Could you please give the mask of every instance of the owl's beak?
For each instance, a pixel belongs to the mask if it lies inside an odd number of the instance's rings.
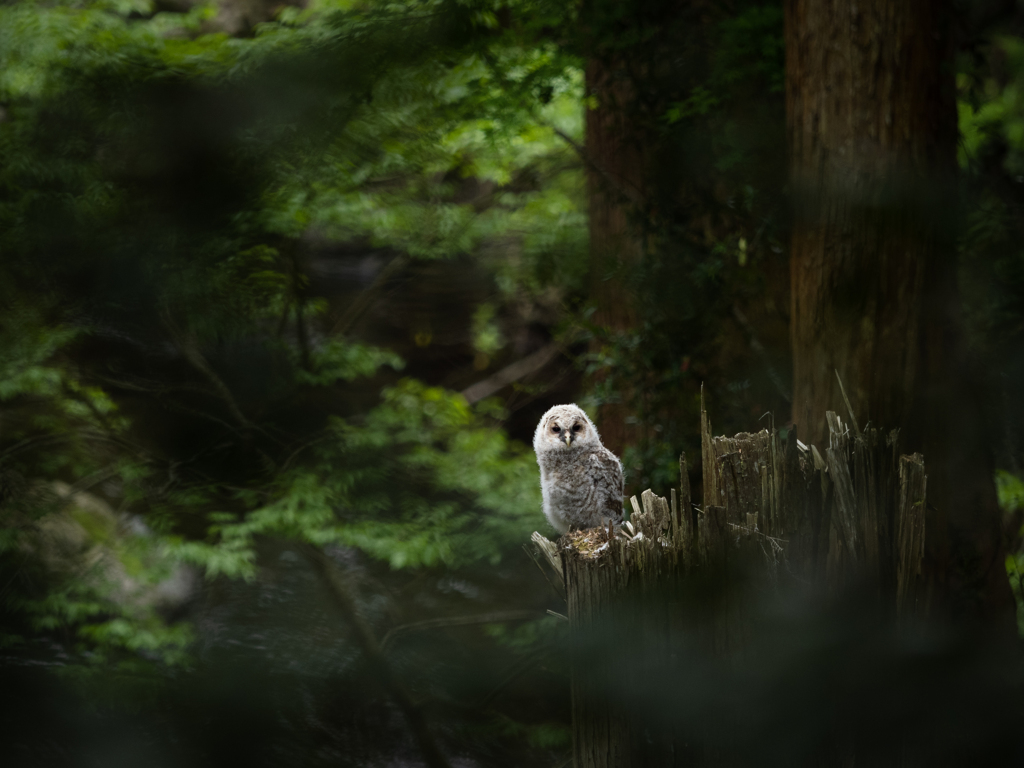
[[[564,438],[566,446],[570,446],[573,439],[573,437],[572,433],[567,431]]]

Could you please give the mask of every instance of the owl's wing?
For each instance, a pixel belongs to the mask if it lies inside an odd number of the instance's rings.
[[[615,455],[605,448],[591,454],[590,464],[591,475],[594,491],[594,507],[600,517],[607,517],[616,522],[621,522],[623,511],[623,493],[624,479],[621,464]]]

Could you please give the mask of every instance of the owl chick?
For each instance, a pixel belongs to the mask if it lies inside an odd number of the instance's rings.
[[[623,473],[619,459],[602,445],[596,428],[582,409],[572,404],[555,406],[545,413],[537,426],[533,444],[540,469],[544,514],[553,527],[563,534],[569,530],[597,527],[607,520],[622,523]]]

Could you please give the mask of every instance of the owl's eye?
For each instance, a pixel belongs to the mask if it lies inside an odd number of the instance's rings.
[[[561,428],[557,425],[552,427],[552,432],[557,434],[561,432]]]
[[[577,423],[573,426],[572,430],[574,433],[579,432],[582,430],[582,425]]]

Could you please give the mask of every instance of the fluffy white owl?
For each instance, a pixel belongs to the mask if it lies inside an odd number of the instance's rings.
[[[582,409],[572,404],[555,406],[544,414],[537,427],[533,443],[540,470],[544,514],[553,527],[564,535],[569,529],[582,529],[600,526],[608,520],[621,524],[623,512],[623,471],[619,459],[602,445],[596,428]]]

